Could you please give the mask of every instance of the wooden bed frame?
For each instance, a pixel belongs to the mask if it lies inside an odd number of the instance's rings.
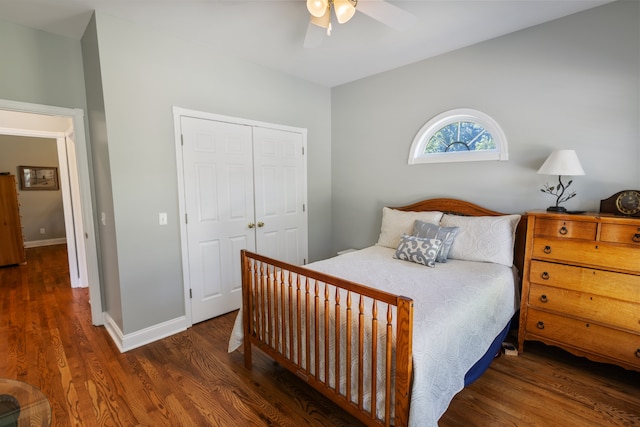
[[[242,250],[242,287],[245,367],[252,369],[252,345],[258,348],[367,425],[374,426],[384,425],[407,426],[409,420],[412,368],[413,300],[405,296],[395,295],[342,279]],[[471,203],[447,198],[425,200],[411,205],[393,208],[402,211],[435,211],[468,216],[497,216],[505,214],[486,209]],[[516,235],[514,264],[522,272],[526,219],[520,221]],[[355,347],[360,361],[366,345],[371,352],[372,360],[368,368],[362,362],[352,367],[349,362]],[[384,396],[384,409],[378,406],[375,397],[365,404],[363,396],[365,376],[371,380],[368,386],[373,396]],[[383,384],[378,384],[374,370],[380,360],[384,360],[385,374]],[[345,341],[342,369],[346,369],[346,385],[340,385],[341,340]],[[320,359],[333,363],[334,376],[329,375],[329,368],[318,366]],[[385,334],[383,355],[376,337],[379,331]],[[329,353],[328,341],[330,336],[334,339],[335,353]],[[373,338],[365,339],[364,329],[374,330]],[[391,336],[395,336],[395,358],[393,357]],[[341,299],[337,289],[346,296]],[[329,288],[336,291],[330,295]],[[366,299],[368,308],[363,307]]]

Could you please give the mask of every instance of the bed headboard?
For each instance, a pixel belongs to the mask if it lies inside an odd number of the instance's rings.
[[[456,199],[446,198],[436,198],[420,201],[410,205],[399,207],[393,207],[393,209],[412,212],[421,211],[439,211],[450,214],[466,216],[494,216],[507,215],[503,213],[487,209],[472,203]],[[525,215],[523,215],[517,227],[514,248],[514,265],[518,268],[520,276],[522,274],[524,261],[524,256],[526,229],[527,220]]]

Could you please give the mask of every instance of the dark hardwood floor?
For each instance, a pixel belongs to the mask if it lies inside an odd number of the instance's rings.
[[[70,289],[65,245],[28,249],[28,264],[0,269],[0,377],[20,380],[41,388],[52,405],[52,426],[229,426],[359,426],[358,422],[308,387],[303,382],[256,351],[252,371],[245,370],[240,352],[227,353],[227,341],[235,316],[235,312],[195,325],[186,331],[123,354],[119,353],[104,328],[91,325],[87,289]],[[527,344],[525,353],[516,357],[500,356],[480,379],[457,395],[440,422],[440,426],[623,426],[640,425],[640,373],[577,358],[557,349],[532,342]]]

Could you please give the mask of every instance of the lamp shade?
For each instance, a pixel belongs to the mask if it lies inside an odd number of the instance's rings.
[[[336,16],[339,23],[342,24],[350,20],[354,15],[356,10],[354,5],[351,0],[333,0],[334,7]]]
[[[576,150],[568,150],[565,149],[561,150],[556,150],[552,152],[537,172],[538,174],[557,175],[572,176],[585,175],[584,171],[575,151]]]
[[[326,10],[329,6],[329,0],[307,0],[307,8],[310,14],[315,17],[321,17],[325,14]]]

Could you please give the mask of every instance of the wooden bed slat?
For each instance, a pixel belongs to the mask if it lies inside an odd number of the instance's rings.
[[[337,393],[340,393],[340,360],[341,362],[340,353],[341,349],[340,332],[340,299],[339,288],[336,288],[335,292],[334,301],[335,301],[334,308],[334,314],[335,318],[334,325],[334,340],[335,344],[334,351],[334,379],[335,389]]]
[[[353,324],[352,319],[352,294],[350,290],[347,294],[346,327],[346,344],[347,342],[346,351],[346,397],[347,401],[351,401],[352,396],[351,391],[352,382],[351,381],[352,370],[350,361],[352,360],[352,347],[350,344],[352,341],[352,331],[351,329]]]
[[[371,389],[371,396],[377,396],[377,374],[376,376],[378,359],[378,343],[377,339],[378,325],[377,319],[378,309],[375,299],[372,303],[371,336],[371,363],[370,367]],[[377,413],[377,399],[373,398],[371,400],[371,413],[373,417]]]
[[[328,367],[329,361],[329,347],[327,343],[329,342],[329,333],[330,329],[329,314],[329,288],[326,282],[324,285],[325,292],[324,293],[325,297],[324,304],[324,339],[323,343],[324,353],[324,383],[329,385],[329,371]]]
[[[305,335],[307,338],[305,341],[305,353],[306,357],[305,364],[306,369],[309,370],[311,365],[311,357],[310,353],[311,345],[311,340],[308,338],[310,333],[310,295],[309,288],[310,290],[309,278],[306,278],[305,283]]]
[[[364,356],[364,299],[362,295],[360,295],[359,304],[358,331],[358,350],[359,348],[358,358],[359,362],[358,367],[358,390],[362,390],[364,387],[364,368],[363,364]],[[361,412],[363,409],[363,397],[362,393],[359,393],[358,398],[358,407]]]
[[[393,318],[391,306],[387,306],[386,343],[386,354],[385,373],[387,378],[390,378],[392,373],[392,334],[393,334],[392,323]],[[390,426],[391,392],[391,382],[389,381],[385,383],[385,414],[390,414],[385,419],[385,425]]]

